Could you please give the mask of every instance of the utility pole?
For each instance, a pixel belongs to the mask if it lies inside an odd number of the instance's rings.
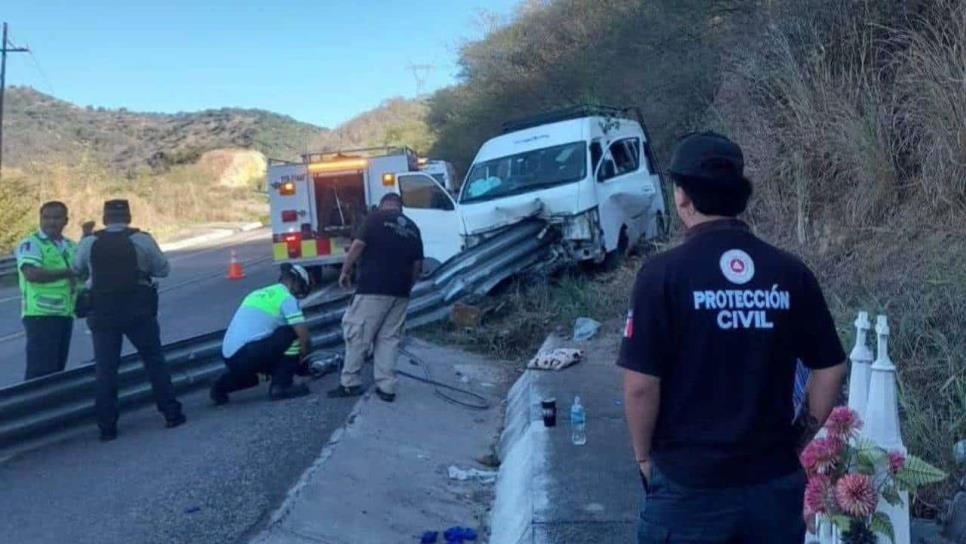
[[[15,48],[8,42],[8,25],[4,21],[2,32],[2,42],[0,42],[0,178],[2,178],[2,164],[3,142],[3,114],[6,64],[7,53],[29,52],[29,48]]]

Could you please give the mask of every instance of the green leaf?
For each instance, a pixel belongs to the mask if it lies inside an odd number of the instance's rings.
[[[895,480],[906,490],[913,491],[924,485],[941,481],[945,479],[947,475],[942,471],[936,467],[915,456],[908,456],[905,461],[904,466],[895,476]]]
[[[887,536],[892,543],[895,544],[895,536],[893,524],[888,516],[881,512],[876,512],[872,515],[869,528],[874,532]]]
[[[890,485],[884,487],[881,492],[883,499],[891,505],[894,506],[898,506],[902,504],[902,500],[898,489],[894,485]]]
[[[848,531],[850,527],[853,520],[852,518],[846,515],[840,514],[830,516],[830,520],[840,531],[844,532]]]

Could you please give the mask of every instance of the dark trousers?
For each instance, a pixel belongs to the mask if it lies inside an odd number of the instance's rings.
[[[298,366],[298,357],[284,355],[297,336],[292,326],[284,326],[275,330],[269,337],[246,344],[231,357],[225,360],[228,371],[221,375],[213,386],[220,392],[228,393],[257,386],[259,382],[258,373],[271,375],[273,385],[284,387],[291,385]]]
[[[125,320],[115,319],[98,319],[93,316],[88,319],[92,334],[96,365],[96,400],[95,404],[98,426],[103,430],[115,430],[118,417],[118,382],[117,377],[121,354],[123,338],[127,337],[137,350],[150,380],[157,407],[167,420],[171,421],[181,416],[183,408],[176,398],[170,375],[167,369],[162,349],[158,322],[154,316],[135,316]]]
[[[25,380],[28,380],[61,371],[65,369],[68,358],[73,326],[73,318],[57,316],[25,316],[23,320],[26,337],[26,363]]]
[[[803,497],[806,479],[804,473],[799,471],[763,483],[738,487],[720,488],[689,488],[671,482],[655,466],[645,490],[638,534],[638,544],[677,544],[681,543],[724,544],[802,544],[805,536],[805,526],[802,517]]]

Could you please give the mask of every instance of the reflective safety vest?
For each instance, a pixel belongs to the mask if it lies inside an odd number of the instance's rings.
[[[26,243],[37,244],[41,249],[41,260],[38,264],[33,258],[18,258],[18,268],[19,284],[22,295],[21,316],[72,316],[74,312],[76,290],[74,281],[66,279],[48,283],[27,282],[20,267],[26,265],[32,265],[45,270],[62,270],[70,268],[76,249],[76,243],[64,237],[63,251],[54,242],[35,233],[27,238]]]
[[[248,307],[256,309],[266,313],[272,316],[279,316],[285,319],[282,309],[283,302],[292,296],[286,287],[281,284],[274,284],[274,285],[254,291],[245,297],[241,305],[243,307]],[[290,347],[285,351],[285,356],[299,356],[300,344],[297,338]],[[304,322],[304,318],[300,312],[297,316],[292,316],[286,321],[290,324],[294,324]]]

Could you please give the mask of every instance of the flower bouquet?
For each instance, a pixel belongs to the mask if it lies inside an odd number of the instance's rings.
[[[804,513],[807,520],[820,515],[838,531],[841,544],[876,544],[877,535],[883,535],[895,542],[892,520],[884,513],[876,510],[881,499],[891,505],[901,505],[903,492],[915,493],[920,486],[940,481],[946,476],[942,471],[919,458],[899,451],[888,451],[858,436],[863,423],[856,412],[846,407],[837,407],[832,412],[824,425],[825,434],[809,443],[799,457],[808,477],[804,498]]]

